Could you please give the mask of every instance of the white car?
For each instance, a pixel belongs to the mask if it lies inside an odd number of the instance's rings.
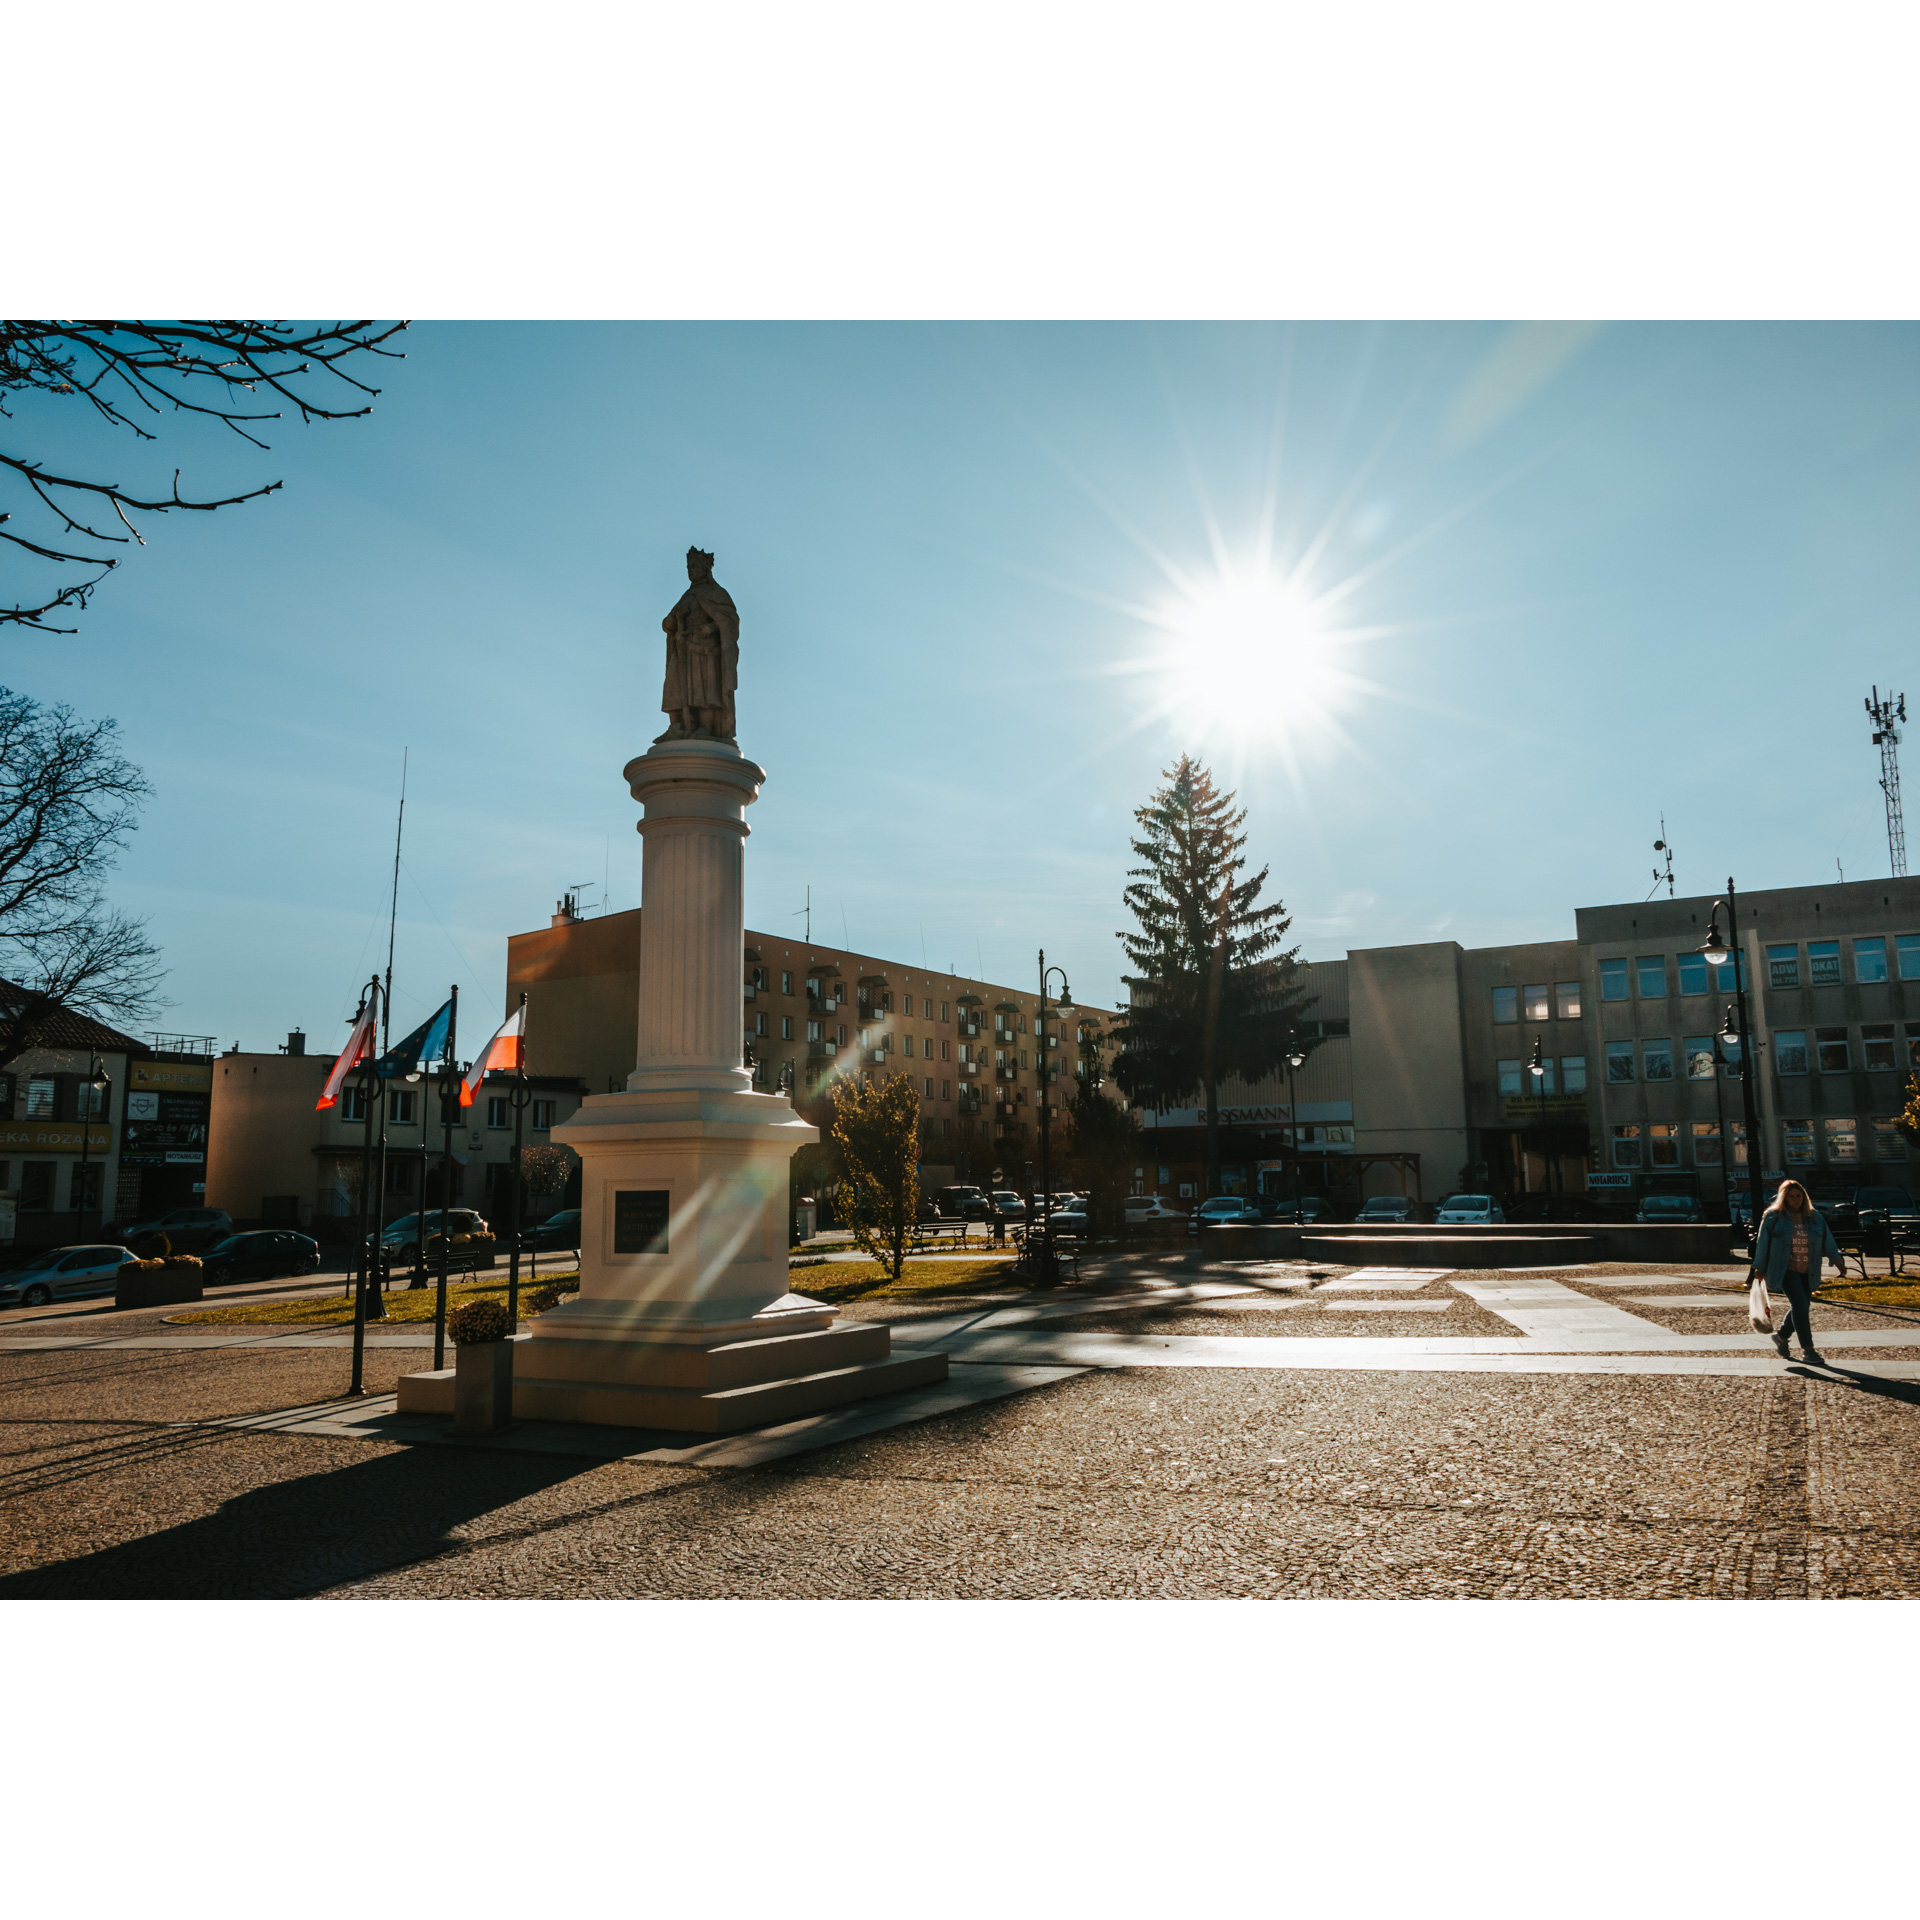
[[[1446,1200],[1436,1214],[1436,1224],[1480,1224],[1505,1223],[1504,1211],[1487,1195],[1455,1194]]]
[[[1189,1233],[1198,1234],[1209,1225],[1260,1224],[1261,1216],[1257,1206],[1239,1196],[1219,1196],[1205,1200],[1190,1218]]]
[[[1138,1227],[1185,1221],[1187,1215],[1151,1196],[1132,1196],[1124,1202],[1125,1225],[1130,1229]]]
[[[119,1268],[132,1257],[122,1245],[93,1245],[52,1249],[0,1280],[0,1306],[45,1306],[57,1300],[113,1294]]]

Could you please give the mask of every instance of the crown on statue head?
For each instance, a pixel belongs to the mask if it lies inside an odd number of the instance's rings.
[[[710,570],[715,563],[715,557],[713,553],[704,551],[695,546],[690,546],[686,556],[689,562],[699,561],[704,563]]]

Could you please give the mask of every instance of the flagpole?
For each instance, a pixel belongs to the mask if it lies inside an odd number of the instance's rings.
[[[385,1121],[385,1097],[388,1081],[376,1071],[374,1078],[374,1098],[378,1105],[380,1117],[373,1214],[374,1228],[370,1249],[370,1280],[365,1316],[369,1320],[381,1320],[387,1317],[384,1301],[384,1285],[386,1262],[384,1245],[384,1207],[388,1142]],[[371,1111],[368,1124],[371,1130],[373,1122]]]
[[[526,1054],[525,1011],[528,995],[523,989],[520,997],[521,1029],[518,1039],[519,1070],[508,1096],[514,1112],[514,1134],[510,1170],[510,1267],[508,1311],[512,1331],[518,1332],[518,1305],[520,1274],[520,1236],[521,1230],[520,1179],[522,1128],[525,1108],[531,1097],[526,1081]]]
[[[356,1231],[358,1268],[355,1287],[351,1376],[348,1397],[361,1397],[364,1393],[363,1376],[368,1213],[373,1172],[372,1112],[375,1056],[369,1044],[362,1067],[362,1106],[366,1132],[363,1143],[363,1175]],[[377,973],[368,986],[373,1014],[373,1028],[378,1030],[380,985]]]
[[[457,1009],[458,983],[451,987],[447,1035],[443,1050],[442,1072],[437,1083],[441,1091],[444,1137],[442,1177],[441,1242],[435,1317],[434,1371],[444,1369],[444,1344],[450,1257],[451,1223],[450,1197],[452,1157],[453,1114],[457,1106],[459,1084],[456,1060]],[[425,1138],[423,1114],[423,1144]]]

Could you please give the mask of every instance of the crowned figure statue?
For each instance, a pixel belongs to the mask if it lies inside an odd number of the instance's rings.
[[[653,744],[682,739],[713,739],[735,745],[735,692],[737,685],[739,616],[730,595],[713,578],[714,554],[690,547],[686,559],[690,585],[661,624],[666,637],[666,667],[661,706],[671,725]]]

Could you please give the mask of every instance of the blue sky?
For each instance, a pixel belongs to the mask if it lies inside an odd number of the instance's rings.
[[[1042,943],[1087,1000],[1116,995],[1129,816],[1184,747],[1236,786],[1305,956],[1446,936],[1470,945],[1569,933],[1574,906],[1644,896],[1663,811],[1683,890],[1799,884],[1887,872],[1883,817],[1861,700],[1872,682],[1901,684],[1920,593],[1920,330],[1896,325],[423,324],[367,421],[273,431],[268,455],[171,426],[157,451],[106,441],[53,402],[19,407],[8,443],[147,481],[181,464],[190,489],[286,481],[269,501],[156,523],[69,639],[10,634],[9,685],[117,719],[157,791],[114,889],[166,949],[170,1026],[264,1049],[297,1024],[325,1046],[383,953],[402,749],[411,753],[394,1018],[419,1019],[458,978],[465,999],[500,1004],[507,933],[542,924],[564,886],[638,905],[640,850],[619,767],[660,729],[661,618],[683,586],[686,545],[709,546],[742,614],[741,746],[770,770],[748,849],[748,923],[793,927],[810,882],[820,937],[905,960],[1024,980]]]

